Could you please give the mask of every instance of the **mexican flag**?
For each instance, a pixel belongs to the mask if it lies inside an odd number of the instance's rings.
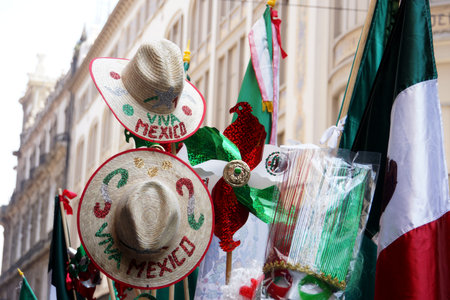
[[[373,14],[371,19],[366,41],[364,44],[360,42],[358,48],[362,47],[362,56],[359,65],[354,63],[352,67],[352,73],[357,72],[353,90],[346,89],[346,93],[351,93],[351,96],[348,109],[346,113],[346,119],[340,142],[339,148],[346,149],[351,149],[369,98],[372,86],[376,76],[387,42],[395,21],[395,17],[398,11],[398,0],[371,0],[376,2],[374,2]],[[375,267],[377,255],[377,246],[372,238],[378,230],[378,225],[374,231],[373,226],[369,226],[363,237],[359,256],[359,260],[363,263],[360,277],[354,278],[345,293],[346,299],[352,300],[367,299],[372,299],[374,294],[375,280]],[[342,113],[343,102],[338,120],[342,118]]]
[[[48,271],[51,272],[51,285],[50,298],[53,299],[63,300],[74,299],[74,294],[72,290],[68,291],[66,287],[66,279],[67,273],[66,268],[68,261],[67,248],[65,240],[62,221],[59,201],[60,201],[57,195],[54,202],[54,217],[52,237],[50,251]]]
[[[271,144],[276,145],[277,141],[277,130],[279,87],[279,69],[281,58],[285,58],[287,55],[281,47],[281,41],[280,28],[281,20],[277,18],[279,14],[268,5],[267,5],[262,17],[258,19],[252,27],[248,37],[249,41],[251,57],[246,70],[238,97],[237,103],[242,102],[248,102],[253,109],[252,113],[265,128],[266,134],[266,144]],[[236,112],[233,117],[233,123],[237,118],[238,114]]]
[[[422,0],[409,0],[401,2],[397,18],[385,51],[359,128],[352,148],[353,152],[363,150],[383,153],[383,157],[369,225],[380,224],[380,230],[378,238],[378,256],[376,266],[375,299],[447,299],[450,294],[450,208],[447,167],[444,154],[441,113],[437,89],[437,74],[434,57],[429,2]]]

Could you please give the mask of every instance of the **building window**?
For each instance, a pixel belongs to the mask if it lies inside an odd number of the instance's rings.
[[[213,1],[198,0],[193,3],[191,12],[192,10],[191,16],[192,15],[189,33],[189,38],[191,41],[191,45],[192,59],[195,60],[195,54],[201,51],[207,51],[207,47],[206,45],[211,35],[212,25],[212,11]]]
[[[87,166],[86,170],[88,170],[89,174],[87,174],[87,177],[90,177],[90,172],[91,174],[92,169],[96,167],[97,146],[97,131],[98,126],[96,122],[91,128],[89,133],[88,142],[87,162]]]
[[[229,113],[229,109],[235,105],[237,101],[243,75],[243,70],[242,65],[247,65],[244,61],[244,51],[240,51],[245,45],[245,38],[242,37],[223,54],[219,57],[217,67],[217,81],[215,98],[217,107],[215,119],[217,120],[217,125],[220,131],[226,128],[231,123],[232,115]]]
[[[44,131],[43,135],[41,137],[39,147],[39,164],[45,163],[44,162],[44,156],[46,152],[45,150],[46,146],[46,132]]]
[[[56,117],[55,119],[51,126],[49,134],[50,142],[49,148],[50,146],[50,151],[52,151],[55,145],[56,139],[57,124]]]
[[[106,152],[111,146],[112,133],[111,129],[112,125],[111,119],[112,115],[112,113],[108,108],[104,111],[102,119],[102,127],[103,127],[101,139],[101,146],[102,152]]]
[[[287,39],[288,31],[287,33],[288,27],[288,0],[284,0],[280,2],[278,7],[279,17],[282,20],[281,25],[281,43],[284,50],[286,50],[288,46],[288,37]],[[286,61],[287,60],[280,57],[280,61],[279,80],[280,90],[285,88],[286,84],[287,68]]]
[[[48,224],[51,222],[47,219],[51,216],[53,216],[54,208],[54,204],[52,201],[53,198],[50,195],[50,200],[48,200],[49,196],[44,193],[40,195],[40,199],[42,202],[40,206],[40,238],[44,240],[47,236],[47,230]]]
[[[32,246],[39,240],[38,235],[38,218],[40,215],[38,204],[38,201],[35,201],[31,208],[31,215],[32,213],[31,220],[31,230],[30,245]]]
[[[170,40],[176,44],[182,49],[183,49],[183,15],[180,15],[173,24],[170,28],[170,29],[166,35],[166,39]]]
[[[76,182],[81,183],[82,181],[82,169],[84,162],[84,140],[83,140],[78,143],[78,144],[76,152],[75,174],[75,178]]]

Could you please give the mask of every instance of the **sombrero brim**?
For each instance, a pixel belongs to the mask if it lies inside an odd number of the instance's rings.
[[[176,108],[172,113],[166,114],[160,114],[149,111],[143,103],[133,98],[124,85],[120,75],[129,61],[128,59],[122,59],[101,57],[92,60],[90,66],[90,73],[95,85],[105,101],[119,122],[128,130],[135,135],[141,138],[152,142],[165,143],[182,141],[196,132],[202,124],[206,110],[206,105],[203,97],[196,87],[186,80],[184,86],[183,90],[178,100]]]
[[[166,152],[144,148],[125,151],[112,157],[96,170],[87,183],[80,200],[77,217],[78,231],[81,242],[92,262],[104,273],[113,280],[140,289],[157,289],[169,286],[181,280],[190,274],[200,263],[209,247],[212,238],[214,223],[213,205],[208,191],[199,176],[185,163],[176,157]],[[156,254],[142,254],[131,255],[121,247],[115,229],[118,214],[115,213],[127,185],[143,183],[151,180],[160,181],[175,192],[181,213],[179,221],[178,231],[168,245]]]

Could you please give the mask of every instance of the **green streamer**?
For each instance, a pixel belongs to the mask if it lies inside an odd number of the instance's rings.
[[[235,144],[233,143],[215,128],[211,127],[202,127],[193,135],[184,141],[188,151],[188,157],[192,166],[214,159],[226,161],[236,160],[240,160],[241,156],[239,150]]]

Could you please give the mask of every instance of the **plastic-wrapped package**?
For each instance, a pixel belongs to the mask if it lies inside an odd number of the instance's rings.
[[[278,299],[312,299],[317,300],[343,298],[343,293],[355,269],[362,236],[367,220],[375,188],[380,158],[380,154],[364,152],[353,153],[347,150],[332,151],[328,149],[292,149],[287,152],[289,167],[283,176],[283,181],[278,185],[279,199],[273,223],[269,233],[264,270],[265,275],[263,297]]]

